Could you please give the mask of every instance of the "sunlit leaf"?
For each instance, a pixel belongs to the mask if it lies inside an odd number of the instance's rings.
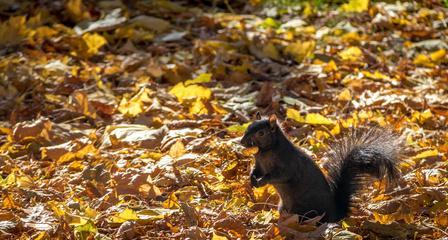
[[[133,210],[129,208],[126,208],[119,213],[113,216],[111,216],[110,220],[114,223],[121,223],[125,222],[129,220],[138,220],[139,218],[136,212]]]
[[[165,200],[162,205],[164,208],[168,208],[169,209],[173,208],[177,208],[179,207],[178,200],[174,192],[169,195],[168,199]]]
[[[96,234],[98,231],[93,221],[89,220],[84,224],[75,226],[74,231],[78,239],[88,239],[88,236]]]
[[[99,34],[95,33],[91,34],[92,33],[87,33],[82,36],[82,37],[85,42],[87,46],[87,55],[90,56],[94,55],[98,53],[100,48],[106,44],[107,44],[107,40],[102,36]]]
[[[169,151],[169,155],[174,158],[180,157],[181,156],[186,152],[185,149],[185,148],[181,140],[177,140],[175,144],[172,145]]]
[[[437,149],[430,149],[432,150],[427,150],[420,153],[414,156],[413,159],[419,160],[417,159],[422,159],[430,157],[437,156],[439,153]]]
[[[332,125],[336,123],[332,120],[327,118],[317,113],[310,113],[303,116],[298,111],[294,109],[288,108],[287,111],[287,117],[296,121],[296,122],[309,124],[316,125]]]
[[[208,73],[203,73],[194,79],[185,81],[184,83],[186,86],[192,84],[202,83],[206,83],[211,81],[212,74]]]
[[[342,51],[338,54],[343,60],[350,61],[356,61],[360,59],[363,54],[361,50],[357,47],[350,47]]]
[[[251,123],[249,123],[251,122],[240,125],[238,124],[232,125],[228,127],[227,128],[228,131],[232,132],[243,133],[245,132],[247,128]]]
[[[305,59],[311,55],[314,50],[316,43],[313,41],[299,41],[290,44],[285,48],[284,53],[293,57],[296,62],[300,63]]]
[[[343,11],[348,12],[362,12],[367,10],[369,5],[369,0],[349,0],[349,2],[345,4],[344,4],[339,8]]]
[[[347,88],[345,89],[338,95],[338,99],[342,101],[350,101],[352,98],[349,88],[348,90]]]
[[[138,115],[144,111],[146,105],[147,107],[151,101],[150,96],[151,92],[152,91],[146,88],[141,88],[138,93],[128,100],[127,100],[125,96],[121,101],[118,107],[118,111],[119,111],[123,114],[129,116],[134,117]]]
[[[175,95],[178,100],[178,101],[182,102],[189,99],[203,98],[204,99],[210,99],[212,94],[211,90],[205,87],[194,84],[189,85],[187,86],[186,87],[184,83],[179,83],[173,87],[169,92],[169,93]]]

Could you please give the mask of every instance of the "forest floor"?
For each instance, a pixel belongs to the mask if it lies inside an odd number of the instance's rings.
[[[445,2],[429,1],[391,3],[354,0],[344,4],[325,5],[316,1],[300,4],[252,1],[122,1],[28,1],[0,1],[0,239],[173,239],[252,239],[315,238],[321,236],[331,239],[435,239],[448,237],[448,184],[447,163],[448,141],[447,121],[448,113],[448,10]],[[250,187],[248,176],[254,162],[252,154],[244,149],[238,142],[257,111],[266,116],[275,113],[288,136],[295,144],[310,153],[322,167],[325,147],[346,128],[373,125],[386,126],[403,135],[406,145],[400,165],[402,177],[393,189],[385,189],[384,181],[375,181],[357,194],[351,216],[336,224],[317,227],[313,224],[298,223],[296,216],[280,216],[277,210],[278,197],[271,186],[254,189]]]

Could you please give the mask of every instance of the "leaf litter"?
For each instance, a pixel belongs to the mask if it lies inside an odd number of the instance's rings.
[[[446,129],[448,112],[447,1],[385,2],[353,0],[333,4],[286,1],[225,1],[203,2],[181,1],[70,1],[24,2],[7,1],[1,5],[0,47],[0,239],[131,239],[135,238],[220,239],[360,239],[364,238],[433,239],[446,237],[448,231],[447,176],[448,135]],[[383,182],[375,181],[354,199],[356,203],[351,216],[336,224],[315,225],[320,219],[299,223],[297,216],[281,214],[276,209],[278,198],[272,186],[250,189],[248,175],[257,149],[244,149],[238,141],[258,110],[265,115],[276,113],[293,142],[315,156],[319,165],[323,166],[322,153],[329,141],[349,127],[371,124],[389,126],[402,133],[406,143],[406,154],[400,164],[402,178],[393,189],[385,189]]]

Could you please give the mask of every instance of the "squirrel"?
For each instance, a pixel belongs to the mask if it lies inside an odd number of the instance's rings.
[[[277,123],[277,115],[272,115],[267,119],[261,119],[260,113],[257,113],[257,120],[250,124],[241,140],[241,144],[245,147],[258,147],[258,151],[255,155],[255,165],[250,174],[250,182],[253,187],[260,187],[268,184],[272,184],[280,197],[279,210],[298,215],[309,219],[323,215],[320,222],[338,222],[350,214],[351,198],[363,185],[368,175],[380,178],[387,176],[390,182],[395,182],[399,177],[398,161],[400,156],[401,144],[399,137],[390,130],[378,127],[374,127],[360,133],[355,131],[333,144],[327,153],[328,176],[327,178],[310,156],[291,142]]]

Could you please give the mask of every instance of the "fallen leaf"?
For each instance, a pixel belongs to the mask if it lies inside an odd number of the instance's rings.
[[[357,47],[350,47],[342,51],[338,54],[342,59],[342,60],[349,61],[357,61],[361,58],[363,54],[361,50]]]
[[[369,5],[369,0],[349,0],[349,2],[344,4],[340,7],[340,10],[346,12],[362,12],[367,10]]]
[[[296,122],[309,124],[316,125],[332,125],[336,123],[332,120],[327,118],[317,113],[310,113],[303,116],[296,110],[294,109],[288,108],[287,111],[287,117],[296,121]]]

